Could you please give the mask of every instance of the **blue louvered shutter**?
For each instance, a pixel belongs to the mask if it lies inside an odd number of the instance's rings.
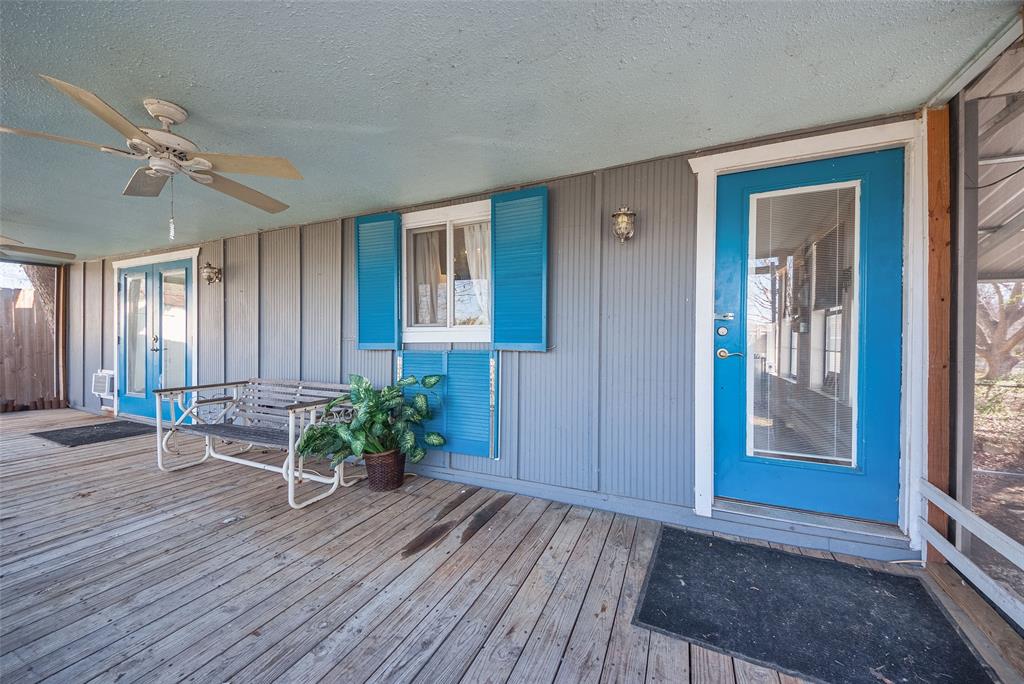
[[[356,219],[356,258],[358,325],[358,349],[395,349],[399,347],[401,326],[399,300],[401,237],[401,216],[395,212],[360,217]]]
[[[447,352],[441,351],[403,351],[402,356],[402,377],[414,376],[419,379],[429,375],[446,375]],[[414,430],[422,438],[424,431],[435,431],[445,434],[446,429],[445,420],[446,414],[445,397],[447,386],[447,377],[433,388],[428,390],[418,384],[404,389],[404,394],[408,400],[417,393],[426,393],[432,414],[432,418],[421,427]]]
[[[445,449],[454,453],[485,457],[490,455],[491,430],[490,379],[490,365],[491,353],[487,351],[450,351],[447,358],[445,405],[445,435],[448,441]]]
[[[548,192],[546,185],[492,196],[492,293],[493,301],[492,324],[492,345],[494,349],[535,351],[547,351]]]
[[[424,431],[434,430],[444,435],[447,441],[443,449],[449,452],[466,455],[485,457],[491,456],[492,429],[491,384],[490,368],[492,352],[484,350],[422,351],[402,351],[402,375],[420,377],[438,373],[445,378],[430,391],[418,386],[409,387],[404,390],[406,397],[410,398],[417,393],[426,393],[433,414],[432,419],[416,431],[421,437]]]

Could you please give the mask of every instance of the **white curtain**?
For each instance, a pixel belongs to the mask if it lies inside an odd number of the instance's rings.
[[[481,317],[480,324],[489,324],[489,286],[491,278],[490,241],[490,227],[489,222],[464,226],[467,262],[472,282],[473,292],[481,311]]]
[[[446,238],[443,230],[416,234],[414,244],[414,258],[416,309],[416,324],[447,324],[447,311],[440,301],[440,295],[446,295],[442,267],[441,240]]]

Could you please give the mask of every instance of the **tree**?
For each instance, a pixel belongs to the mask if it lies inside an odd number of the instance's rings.
[[[1021,347],[1024,343],[1024,280],[1006,282],[987,282],[978,284],[978,294],[976,347],[978,355],[986,361],[986,371],[981,379],[992,382],[1005,377],[1024,359]]]

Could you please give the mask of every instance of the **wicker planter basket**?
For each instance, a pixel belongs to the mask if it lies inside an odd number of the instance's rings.
[[[375,454],[364,454],[364,461],[366,469],[369,489],[373,491],[387,491],[396,489],[402,486],[404,479],[404,472],[405,458],[397,449],[386,452]]]

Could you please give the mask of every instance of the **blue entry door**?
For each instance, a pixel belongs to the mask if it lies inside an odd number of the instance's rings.
[[[897,522],[899,510],[904,161],[902,148],[725,175],[718,178],[714,347],[715,497],[876,521]]]
[[[190,307],[192,280],[192,260],[176,261],[122,269],[119,274],[120,320],[118,355],[118,379],[119,411],[131,415],[155,418],[154,389],[190,385],[193,352],[189,339],[190,320],[194,313]],[[169,417],[169,410],[165,408],[165,417]]]

